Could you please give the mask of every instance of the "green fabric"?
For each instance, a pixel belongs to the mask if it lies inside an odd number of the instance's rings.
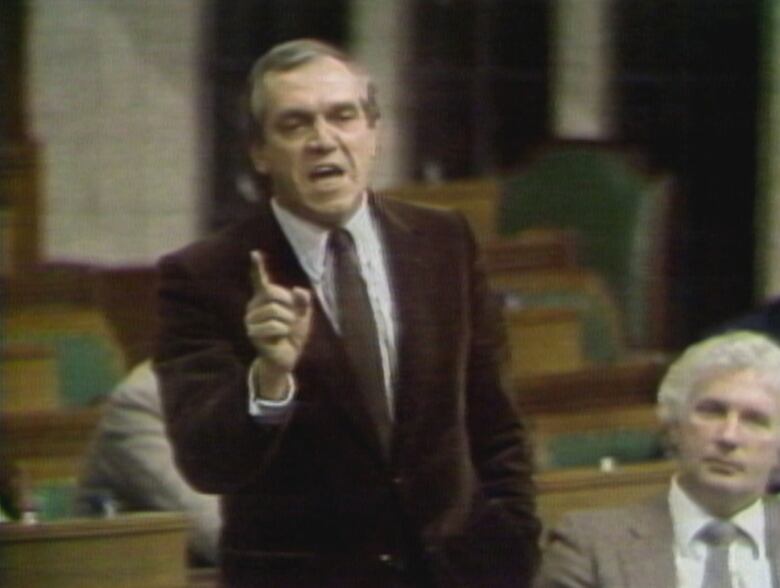
[[[74,516],[75,510],[76,484],[71,481],[49,481],[37,486],[33,492],[35,504],[34,505],[40,521],[50,521],[68,518]]]
[[[659,435],[653,431],[630,430],[613,430],[581,433],[561,434],[550,440],[546,445],[545,468],[560,468],[590,466],[597,466],[604,457],[614,458],[618,463],[626,463],[646,461],[661,458],[663,454],[663,448]]]
[[[108,393],[122,376],[122,364],[115,348],[101,336],[85,333],[47,333],[30,334],[3,338],[8,345],[22,344],[44,344],[55,349],[60,398],[63,406],[71,407],[88,405],[95,399]]]
[[[498,211],[497,226],[498,234],[509,235],[532,227],[552,227],[576,230],[582,239],[578,251],[583,264],[601,273],[607,280],[631,321],[640,320],[641,301],[636,301],[637,291],[634,272],[645,265],[637,256],[646,252],[648,236],[645,232],[654,229],[648,218],[647,196],[651,186],[646,178],[632,169],[626,157],[620,154],[586,147],[570,147],[551,151],[535,162],[522,174],[508,177],[503,181]]]

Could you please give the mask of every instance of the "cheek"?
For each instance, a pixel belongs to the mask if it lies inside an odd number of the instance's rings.
[[[758,446],[755,453],[760,457],[761,461],[763,461],[777,465],[780,460],[780,448],[776,442],[768,441]]]
[[[680,431],[679,438],[681,446],[691,449],[701,448],[707,445],[712,437],[712,434],[708,427],[704,425],[692,424]]]
[[[350,143],[353,154],[359,161],[362,167],[369,167],[376,154],[376,139],[370,136],[355,136]]]

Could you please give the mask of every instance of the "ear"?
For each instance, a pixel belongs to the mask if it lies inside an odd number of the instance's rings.
[[[262,145],[253,144],[250,148],[250,157],[253,163],[255,169],[259,174],[268,175],[268,165]]]
[[[663,445],[667,452],[671,454],[672,456],[677,455],[679,448],[679,442],[680,438],[678,425],[675,423],[667,423],[662,425],[660,433]]]

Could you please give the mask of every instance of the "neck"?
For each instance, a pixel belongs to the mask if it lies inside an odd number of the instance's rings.
[[[681,488],[687,496],[714,517],[722,519],[730,519],[738,513],[761,499],[762,495],[734,495],[726,493],[722,491],[714,491],[700,486],[681,477],[678,481]]]

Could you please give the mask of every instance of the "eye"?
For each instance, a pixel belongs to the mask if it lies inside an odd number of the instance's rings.
[[[331,114],[329,118],[334,121],[339,122],[349,122],[359,118],[360,112],[356,106],[351,104],[338,107]]]
[[[306,116],[299,114],[291,114],[280,117],[277,121],[275,126],[281,133],[288,134],[294,133],[306,127],[308,120]]]
[[[742,418],[743,422],[748,425],[755,428],[768,429],[774,425],[772,418],[766,413],[758,411],[748,411],[742,414]]]
[[[712,419],[716,419],[724,417],[727,412],[727,408],[721,403],[710,400],[702,400],[694,405],[693,409],[693,413],[703,418]]]

